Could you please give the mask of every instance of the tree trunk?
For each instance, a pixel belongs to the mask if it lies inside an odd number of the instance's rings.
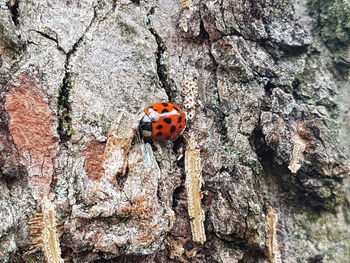
[[[348,262],[350,257],[349,208],[349,172],[346,154],[350,154],[349,124],[350,6],[348,0],[238,0],[206,1],[124,0],[118,1],[102,0],[68,1],[0,0],[0,80],[1,84],[0,107],[0,262],[262,262]],[[170,101],[180,104],[189,116],[186,131],[173,142],[145,142],[138,135],[138,123],[146,107],[154,103]]]

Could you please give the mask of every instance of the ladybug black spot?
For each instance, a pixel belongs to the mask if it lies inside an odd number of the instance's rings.
[[[164,113],[169,112],[167,109],[163,109],[161,113]]]
[[[168,124],[170,124],[172,122],[171,118],[164,118],[164,122]]]
[[[176,128],[176,126],[172,125],[170,129],[171,134],[172,133],[175,132]]]
[[[156,129],[162,129],[164,127],[162,125],[158,125],[157,127],[156,125]]]
[[[182,127],[182,125],[180,125],[179,128],[180,130]]]
[[[169,106],[168,103],[163,103],[161,104],[165,107],[168,107]]]
[[[178,123],[181,123],[182,120],[182,116],[179,116],[178,119]]]
[[[161,132],[159,132],[155,135],[159,137],[163,135],[163,133]]]

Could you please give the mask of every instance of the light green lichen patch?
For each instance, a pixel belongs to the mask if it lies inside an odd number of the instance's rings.
[[[275,4],[275,8],[287,14],[290,14],[294,12],[294,9],[292,3],[290,1],[282,0],[277,0]]]
[[[312,240],[318,244],[317,250],[319,250],[319,253],[323,258],[322,262],[344,262],[344,259],[350,257],[350,237],[346,220],[346,213],[340,211],[342,210],[338,208],[337,215],[324,211],[318,211],[303,207],[300,212],[295,214],[295,218],[298,225],[299,230],[291,233],[295,237],[305,238]]]
[[[325,62],[318,56],[311,55],[306,59],[305,66],[303,72],[297,75],[291,86],[292,93],[295,98],[301,102],[310,105],[317,107],[319,115],[329,115],[332,119],[336,119],[339,114],[339,106],[335,103],[334,99],[336,94],[336,88],[334,82],[331,81],[331,76],[330,72],[326,69]]]
[[[72,127],[70,112],[71,114],[71,105],[70,94],[71,92],[74,88],[74,81],[73,81],[70,73],[67,73],[65,78],[60,86],[59,91],[59,95],[57,101],[58,124],[58,132],[61,138],[62,139],[66,140],[71,137],[75,133]]]
[[[319,10],[319,13],[314,14],[318,21],[316,29],[319,33],[326,46],[332,51],[333,61],[338,69],[346,75],[350,67],[350,51],[349,53],[350,45],[350,2],[347,0],[310,0],[310,10]]]
[[[330,49],[339,50],[342,46],[341,45],[350,45],[350,2],[346,0],[322,0],[320,1],[314,1],[314,4],[318,4],[315,2],[318,2],[320,10],[319,22],[320,32],[322,37]]]
[[[251,167],[252,170],[254,174],[259,175],[263,173],[263,168],[260,162],[256,161],[257,162],[253,162],[250,167]]]

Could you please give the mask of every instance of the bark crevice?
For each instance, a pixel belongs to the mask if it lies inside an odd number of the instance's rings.
[[[59,89],[57,102],[58,126],[57,128],[60,139],[62,143],[68,142],[73,133],[70,112],[71,114],[71,106],[70,95],[73,88],[74,82],[74,74],[71,70],[71,59],[74,55],[83,41],[86,34],[97,19],[97,15],[96,6],[94,8],[94,15],[89,24],[86,28],[84,32],[80,37],[73,45],[71,49],[66,53],[66,57],[64,66],[65,70],[65,74]],[[58,40],[50,37],[49,39],[53,40],[58,44]]]
[[[9,0],[6,4],[11,13],[11,17],[14,24],[17,26],[19,25],[19,0]]]
[[[168,68],[166,62],[167,58],[166,57],[166,53],[167,49],[164,41],[161,37],[157,32],[153,26],[152,17],[154,15],[155,11],[155,7],[152,7],[147,14],[147,19],[146,21],[147,27],[149,31],[154,37],[156,41],[157,45],[157,49],[155,55],[156,59],[156,63],[157,69],[156,69],[159,80],[160,85],[165,91],[170,101],[175,97],[174,90],[173,85],[174,87],[174,83],[169,79],[168,74]]]
[[[51,41],[55,42],[58,50],[64,54],[67,55],[66,51],[59,45],[59,42],[57,38],[57,34],[56,33],[56,38],[49,35],[45,33],[38,30],[32,30],[35,32]],[[35,43],[33,42],[32,42],[30,43]]]

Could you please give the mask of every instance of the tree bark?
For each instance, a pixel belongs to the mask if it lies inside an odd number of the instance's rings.
[[[350,77],[350,6],[348,0],[259,0],[185,1],[103,0],[66,1],[0,0],[0,142],[0,262],[271,262],[346,262],[350,259],[349,207],[349,169],[347,157],[350,153],[349,125]],[[171,101],[183,106],[189,117],[185,133],[173,142],[145,142],[138,135],[138,123],[145,107],[160,101]]]

